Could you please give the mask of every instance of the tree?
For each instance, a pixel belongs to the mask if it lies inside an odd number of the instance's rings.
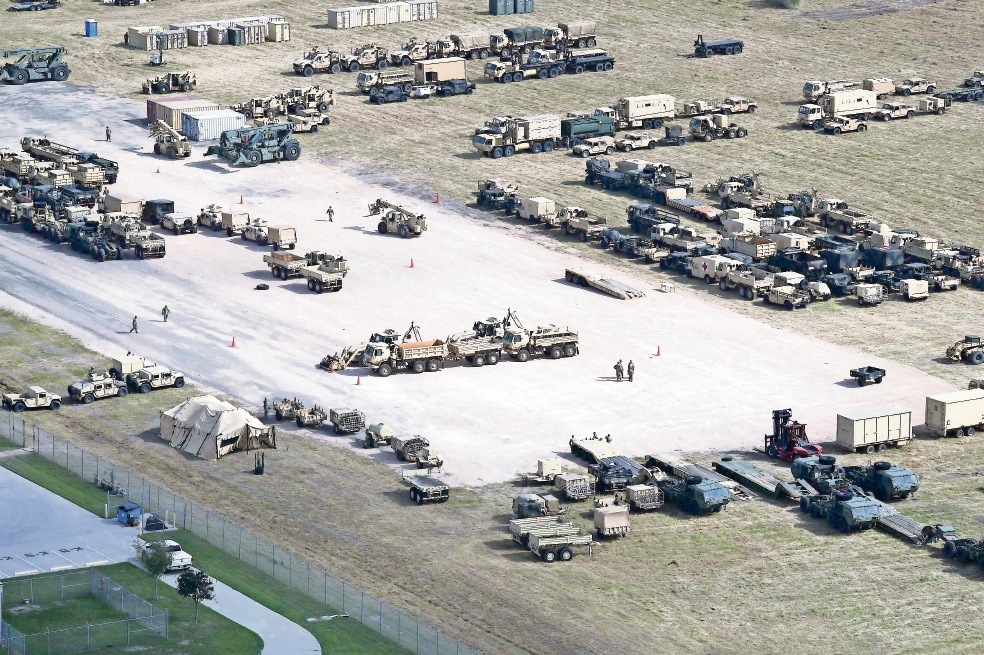
[[[198,624],[199,603],[205,600],[210,600],[214,599],[214,590],[213,581],[205,572],[198,570],[187,570],[180,574],[177,580],[178,587],[177,588],[179,594],[185,597],[191,598],[195,603],[195,620]]]
[[[136,540],[134,546],[139,560],[147,571],[155,578],[155,596],[159,601],[158,586],[158,580],[166,573],[172,562],[171,554],[165,548],[162,542],[143,542]]]

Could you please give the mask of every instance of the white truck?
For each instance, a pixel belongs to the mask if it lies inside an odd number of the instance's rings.
[[[531,198],[523,198],[515,205],[515,211],[518,218],[529,221],[534,224],[544,222],[553,225],[557,217],[555,201],[542,197],[533,197]]]
[[[708,255],[704,256],[694,257],[689,263],[687,275],[691,277],[704,280],[708,285],[727,277],[728,273],[741,265],[740,261],[721,255]]]
[[[658,129],[662,127],[665,120],[673,120],[676,114],[675,109],[675,98],[667,94],[656,94],[652,95],[620,98],[617,104],[609,107],[595,109],[594,116],[604,115],[612,118],[616,129],[620,130],[641,128],[645,130]]]
[[[195,218],[189,214],[181,213],[168,213],[163,216],[160,224],[162,229],[169,230],[176,236],[185,233],[197,233],[197,223]]]
[[[800,106],[798,112],[798,122],[805,128],[819,131],[829,121],[835,118],[862,118],[866,120],[875,113],[879,106],[876,92],[858,89],[834,92],[819,97],[816,104],[805,104]]]
[[[166,568],[166,572],[170,572],[180,570],[191,569],[193,565],[193,559],[191,555],[183,550],[181,546],[175,541],[171,540],[162,540],[153,542],[146,542],[142,545],[145,551],[151,551],[157,543],[169,557],[169,563]]]
[[[552,152],[561,139],[561,120],[559,116],[546,114],[536,116],[515,118],[510,116],[496,117],[482,128],[476,128],[476,133],[473,139],[473,146],[486,157],[497,159],[511,156],[520,150],[526,149],[533,153]]]
[[[970,389],[961,391],[938,395],[926,398],[925,419],[924,423],[928,430],[937,436],[957,437],[974,435],[977,430],[984,430],[984,389]]]

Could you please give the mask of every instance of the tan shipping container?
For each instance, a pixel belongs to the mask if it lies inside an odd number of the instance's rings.
[[[181,130],[183,126],[182,120],[184,112],[196,112],[219,109],[219,107],[216,103],[205,100],[198,99],[194,100],[184,100],[159,102],[157,105],[157,119],[162,120],[176,130]]]
[[[244,34],[244,41],[243,45],[253,45],[265,42],[267,37],[267,24],[262,22],[252,22],[248,23],[241,23],[234,26],[243,30]]]
[[[104,205],[106,213],[124,213],[138,216],[142,214],[143,204],[142,200],[131,198],[124,198],[117,196],[107,195],[104,200]]]
[[[807,236],[793,233],[776,233],[769,236],[770,239],[775,242],[778,250],[789,248],[795,248],[808,249],[810,239]]]
[[[839,445],[849,451],[872,453],[883,449],[888,445],[902,446],[912,440],[911,412],[894,406],[886,406],[873,409],[837,415],[837,427],[836,440]]]
[[[980,430],[984,430],[984,389],[970,389],[926,398],[925,425],[933,434],[940,436],[954,436],[971,435]]]
[[[415,62],[415,83],[420,84],[442,82],[455,79],[467,79],[465,59],[458,57]]]
[[[284,42],[290,40],[290,24],[282,21],[275,21],[268,24],[267,40],[273,42]]]
[[[210,44],[223,45],[228,45],[228,28],[213,27],[209,27],[208,32],[208,39]]]

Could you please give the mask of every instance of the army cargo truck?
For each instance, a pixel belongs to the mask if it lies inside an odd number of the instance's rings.
[[[182,388],[185,384],[184,374],[176,372],[166,367],[153,364],[149,364],[137,371],[126,376],[127,387],[132,391],[138,391],[142,393],[148,393],[154,389],[171,387]]]
[[[448,359],[464,359],[474,366],[480,367],[486,364],[493,365],[497,364],[501,357],[503,332],[502,321],[492,317],[482,321],[475,322],[472,330],[458,333],[448,337],[447,341]]]
[[[422,505],[427,502],[446,502],[449,497],[449,486],[441,480],[432,476],[423,474],[409,474],[409,472],[405,472],[402,479],[410,485],[409,495],[411,500],[419,505]]]
[[[584,474],[572,473],[561,473],[553,477],[554,484],[558,491],[563,494],[564,498],[571,501],[579,501],[590,497],[593,493],[593,486],[590,477]]]
[[[747,300],[752,301],[757,297],[761,297],[767,294],[773,285],[773,276],[766,271],[742,265],[728,272],[727,276],[719,280],[719,287],[723,290],[733,290],[737,288],[740,296]]]
[[[490,39],[488,34],[480,32],[465,34],[451,34],[448,41],[438,42],[438,54],[443,57],[463,57],[467,59],[483,59],[488,58],[490,51]]]
[[[527,26],[526,27],[508,28],[504,29],[502,35],[490,35],[489,44],[492,51],[503,57],[510,57],[514,54],[529,54],[533,49],[544,45],[544,31],[541,27]]]
[[[658,509],[664,504],[664,495],[662,490],[656,484],[634,484],[625,487],[625,497],[630,511],[646,511]]]
[[[274,251],[286,248],[292,250],[295,248],[297,240],[296,231],[294,227],[282,225],[276,226],[269,226],[267,230],[267,243],[272,246]]]
[[[824,95],[857,87],[859,83],[849,80],[832,80],[828,81],[806,81],[803,88],[803,97],[812,102]]]
[[[772,239],[747,233],[740,232],[733,236],[725,237],[721,243],[721,247],[727,252],[735,252],[746,255],[757,261],[765,261],[777,252],[777,243]]]
[[[558,51],[570,48],[582,49],[596,47],[596,21],[579,21],[566,23],[558,23],[558,29],[548,29],[543,31],[548,46],[554,46]]]
[[[597,136],[612,136],[615,132],[614,122],[612,118],[604,115],[596,115],[592,116],[570,116],[561,120],[561,137],[567,139],[570,145],[576,146],[584,139]]]
[[[363,71],[358,74],[356,82],[356,87],[364,94],[372,94],[381,92],[384,86],[392,85],[396,85],[401,87],[404,93],[409,94],[414,84],[414,74],[410,71],[406,69],[395,69],[397,70],[373,71]]]
[[[571,357],[578,354],[578,334],[566,327],[550,326],[538,327],[534,330],[525,329],[519,321],[514,321],[505,329],[503,337],[503,350],[517,361],[526,362],[534,355],[548,355],[553,359],[558,359],[564,356]]]
[[[861,410],[837,415],[837,429],[836,440],[839,446],[850,451],[869,454],[885,450],[887,446],[901,447],[909,443],[913,438],[912,431],[911,412],[891,405],[867,410]]]
[[[820,97],[816,104],[800,105],[798,119],[802,127],[819,130],[829,121],[836,118],[852,118],[866,120],[879,108],[877,94],[873,91],[868,91],[859,89],[834,92]]]
[[[593,515],[593,522],[598,537],[625,537],[630,531],[629,506],[615,502],[608,504],[606,499],[599,499],[596,503]]]
[[[674,476],[668,476],[662,480],[658,480],[657,484],[663,492],[666,500],[670,502],[675,502],[680,510],[698,516],[721,511],[731,499],[731,493],[726,487],[716,481],[704,480],[701,476],[693,475],[681,479]]]
[[[387,377],[397,370],[410,370],[416,373],[435,372],[442,369],[444,360],[448,358],[448,351],[447,344],[441,340],[430,340],[428,341],[410,342],[398,344],[378,343],[370,344],[363,353],[362,360],[363,365],[368,367],[382,377]]]
[[[843,467],[846,477],[866,492],[872,493],[881,502],[886,503],[893,499],[904,500],[911,494],[917,491],[920,485],[918,475],[908,469],[894,466],[888,462],[880,461],[868,465]]]
[[[526,149],[534,153],[553,151],[561,138],[561,119],[555,115],[538,115],[536,116],[515,118],[509,117],[496,117],[483,128],[478,128],[473,139],[473,146],[486,157],[497,159],[504,157],[510,157],[518,151]]]
[[[2,399],[2,405],[5,410],[16,412],[22,412],[28,409],[37,409],[48,408],[55,411],[61,407],[61,396],[48,392],[40,386],[30,386],[25,393],[21,394],[11,393],[3,394]]]
[[[302,256],[291,253],[275,252],[263,256],[263,262],[268,265],[274,278],[288,279],[293,277],[300,276],[300,272],[303,267],[313,265],[319,265],[328,256],[320,252],[315,251]]]
[[[602,115],[612,118],[616,129],[623,130],[641,128],[645,130],[658,129],[663,126],[664,120],[673,120],[675,116],[675,97],[665,94],[654,95],[627,97],[619,99],[618,103],[609,107],[596,109],[595,116]]]
[[[826,518],[831,526],[844,534],[854,530],[865,530],[875,527],[882,513],[879,505],[872,499],[862,494],[857,494],[847,490],[836,490],[830,495],[806,496],[801,499],[801,510],[814,518]]]
[[[393,436],[390,441],[390,445],[397,457],[398,461],[406,461],[415,462],[419,451],[425,447],[430,447],[429,440],[418,435],[414,435],[410,437],[405,437]]]
[[[110,397],[123,397],[127,395],[127,387],[125,382],[118,380],[107,373],[103,374],[91,372],[84,379],[68,387],[68,394],[74,401],[89,404],[98,399]]]
[[[980,430],[984,430],[984,389],[969,389],[946,394],[940,394],[926,398],[925,425],[930,432],[938,436],[954,437],[971,436]]]
[[[330,409],[328,420],[332,424],[335,434],[353,434],[365,429],[365,418],[364,414],[354,409],[344,408]]]

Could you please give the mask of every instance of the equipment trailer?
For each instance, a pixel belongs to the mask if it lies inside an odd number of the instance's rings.
[[[589,286],[620,299],[629,299],[645,297],[644,292],[635,289],[623,283],[578,269],[566,269],[565,276],[568,282],[582,286]]]

